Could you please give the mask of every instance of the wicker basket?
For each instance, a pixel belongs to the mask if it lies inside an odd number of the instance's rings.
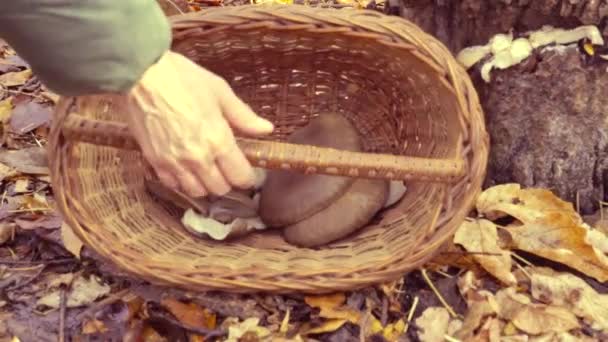
[[[407,20],[370,11],[325,9],[276,5],[215,8],[171,18],[174,30],[173,48],[225,78],[257,113],[272,120],[277,127],[274,136],[260,140],[238,139],[251,163],[268,168],[289,167],[295,172],[314,171],[319,173],[406,180],[408,192],[399,203],[381,212],[373,222],[351,237],[319,249],[296,248],[282,241],[278,232],[258,233],[230,243],[195,238],[183,230],[178,218],[154,200],[145,189],[144,178],[151,175],[124,123],[124,112],[104,97],[61,98],[48,142],[55,196],[64,218],[86,245],[124,270],[151,282],[200,291],[219,290],[234,292],[296,292],[317,293],[354,289],[399,278],[431,258],[464,220],[479,193],[486,170],[488,143],[483,114],[468,76],[442,44]],[[350,118],[365,139],[364,154],[286,144],[282,139],[319,112],[340,112]]]

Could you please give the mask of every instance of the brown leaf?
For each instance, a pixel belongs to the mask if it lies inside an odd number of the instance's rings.
[[[56,229],[61,227],[63,220],[61,216],[57,212],[50,214],[42,216],[34,220],[27,220],[19,218],[15,218],[15,223],[22,229],[26,230],[39,229],[39,228],[46,229]]]
[[[12,55],[2,60],[0,60],[0,73],[5,73],[10,72],[19,71],[20,68],[29,68],[29,66],[22,58],[17,55]]]
[[[194,303],[186,303],[170,298],[163,298],[160,304],[165,307],[181,322],[194,327],[200,327],[210,329],[215,329],[216,325],[216,315],[203,307]]]
[[[25,84],[32,75],[32,69],[26,69],[22,71],[11,72],[0,75],[0,85],[6,87],[19,86]]]
[[[500,290],[496,293],[495,297],[498,304],[498,313],[500,318],[507,320],[511,320],[515,318],[519,311],[520,311],[524,308],[531,303],[531,299],[525,295],[521,293],[517,293],[517,290],[513,287],[508,287]]]
[[[0,246],[8,241],[12,239],[13,236],[15,231],[15,224],[4,221],[0,222]]]
[[[516,279],[511,272],[512,262],[510,252],[502,249],[498,244],[498,235],[496,227],[493,222],[483,219],[472,221],[464,221],[457,231],[454,238],[454,243],[462,245],[467,251],[475,253],[472,257],[479,262],[485,270],[509,286],[516,283]]]
[[[603,249],[608,249],[608,239],[598,235],[603,233],[594,231],[584,223],[571,204],[560,199],[551,192],[543,189],[530,189],[522,190],[519,185],[509,184],[494,187],[487,190],[480,196],[477,205],[479,211],[485,215],[495,217],[507,214],[516,218],[520,223],[511,224],[507,227],[516,248],[565,264],[603,282],[608,280],[608,257],[603,253]]]
[[[4,150],[0,151],[0,161],[10,167],[14,168],[18,171],[25,174],[37,174],[48,175],[49,173],[46,149],[42,147],[30,147],[18,150]]]
[[[49,107],[43,106],[30,100],[29,102],[18,104],[13,111],[10,120],[11,130],[18,134],[25,134],[41,126],[46,125],[50,122],[52,115],[52,111]]]

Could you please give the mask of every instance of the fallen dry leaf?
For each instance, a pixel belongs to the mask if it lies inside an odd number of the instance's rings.
[[[161,304],[166,308],[181,322],[194,327],[201,327],[209,329],[214,329],[216,326],[216,315],[203,307],[194,303],[184,303],[171,298],[162,298]]]
[[[357,324],[361,318],[361,313],[344,305],[345,301],[345,295],[342,293],[336,293],[331,295],[309,296],[305,297],[305,301],[309,306],[320,309],[319,316],[324,318],[333,319],[342,319]]]
[[[80,260],[80,253],[83,247],[83,243],[73,231],[71,227],[67,223],[63,222],[61,225],[61,237],[64,248],[75,256]]]
[[[333,332],[341,328],[348,321],[345,319],[332,319],[322,323],[321,325],[312,327],[309,323],[305,323],[301,328],[299,334],[303,336]]]
[[[445,341],[444,335],[447,333],[450,320],[450,315],[446,308],[442,307],[428,307],[415,321],[415,323],[418,328],[418,336],[422,342],[441,342]]]
[[[541,302],[564,307],[571,311],[576,315],[586,319],[599,329],[608,332],[608,294],[599,294],[589,285],[581,279],[571,274],[565,273],[559,273],[547,268],[534,267],[526,268],[531,275],[531,292],[533,297]]]
[[[10,97],[0,101],[0,123],[4,124],[7,123],[13,110],[12,97]]]
[[[49,173],[46,148],[41,147],[30,147],[17,150],[0,150],[0,161],[10,167],[14,168],[18,171],[25,174],[37,174],[48,175]]]
[[[465,220],[457,231],[454,238],[454,243],[462,245],[468,252],[474,252],[473,258],[481,264],[483,268],[498,279],[508,285],[512,285],[516,283],[516,279],[511,272],[512,262],[510,252],[502,249],[498,244],[498,233],[495,224],[490,221],[482,219],[471,222]]]
[[[110,292],[110,287],[105,284],[101,284],[96,277],[92,276],[87,279],[79,275],[74,281],[70,290],[67,294],[66,306],[69,308],[76,307],[92,303],[97,299],[106,295]],[[59,308],[60,304],[60,290],[55,290],[40,298],[37,302],[38,305],[44,305],[53,308]]]
[[[267,328],[259,326],[260,319],[255,317],[246,319],[242,322],[240,322],[233,324],[228,327],[228,336],[225,342],[239,342],[239,340],[246,333],[251,332],[255,334],[257,338],[263,338],[270,335],[270,332]]]
[[[543,189],[522,189],[516,183],[496,186],[485,191],[480,197],[477,203],[478,210],[485,216],[494,217],[509,215],[520,221],[506,227],[512,238],[514,247],[552,260],[563,263],[603,282],[608,280],[608,257],[601,251],[608,248],[608,239],[599,235],[604,233],[592,229],[584,223],[582,219],[574,209],[572,204],[561,200],[550,191]]]
[[[13,177],[17,175],[18,173],[19,172],[15,169],[8,166],[3,163],[0,163],[0,182],[5,180],[5,179]]]
[[[47,124],[50,122],[52,115],[52,111],[50,107],[44,106],[32,101],[19,104],[14,109],[10,118],[10,126],[12,131],[18,134],[25,134],[39,127]]]
[[[485,290],[479,290],[474,297],[471,295],[467,300],[468,310],[463,321],[460,329],[455,333],[455,337],[463,341],[468,341],[473,339],[476,334],[474,333],[477,331],[484,325],[487,317],[495,315],[499,310],[498,304],[493,294]]]
[[[7,87],[17,86],[22,85],[27,82],[32,75],[32,69],[26,69],[22,71],[11,72],[0,75],[0,85]]]
[[[83,325],[82,332],[84,334],[96,334],[105,332],[108,330],[104,323],[102,321],[95,319],[91,320],[87,320]]]
[[[19,218],[15,218],[15,222],[22,230],[43,229],[56,229],[61,227],[63,220],[61,216],[57,212],[53,212],[53,213],[41,216],[34,220],[27,220]]]
[[[15,224],[4,221],[3,221],[1,222],[0,223],[0,246],[10,240],[11,240],[14,235],[15,229]]]
[[[518,312],[531,303],[531,299],[523,293],[518,293],[515,287],[509,287],[501,289],[496,293],[495,298],[498,305],[498,314],[500,318],[510,321],[510,320],[514,319]]]
[[[23,193],[29,192],[28,188],[30,183],[28,178],[19,178],[15,183],[14,192],[18,194]]]
[[[551,332],[565,332],[579,327],[579,323],[577,318],[572,312],[567,309],[562,307],[550,306],[539,304],[530,304],[525,306],[516,313],[512,321],[517,328],[529,334],[536,335]]]

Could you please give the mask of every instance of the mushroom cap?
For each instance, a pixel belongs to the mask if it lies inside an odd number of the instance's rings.
[[[327,206],[337,198],[344,194],[349,187],[354,182],[353,178],[348,177],[314,174],[306,174],[292,171],[272,170],[267,173],[266,180],[260,192],[259,214],[264,223],[272,227],[279,227],[295,223],[319,211]],[[362,147],[361,139],[353,125],[344,116],[334,113],[326,113],[314,118],[305,126],[297,130],[286,139],[289,143],[302,144],[353,151],[360,151]]]
[[[385,180],[371,179],[357,179],[345,194],[330,205],[319,212],[305,219],[287,227],[283,231],[284,238],[288,243],[302,247],[317,247],[337,240],[346,237],[366,225],[385,204],[389,193],[389,182]]]

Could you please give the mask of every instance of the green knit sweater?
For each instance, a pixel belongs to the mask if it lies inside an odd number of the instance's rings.
[[[156,0],[0,0],[0,36],[31,66],[33,71],[43,83],[53,91],[61,95],[70,96],[108,92],[119,92],[127,90],[137,81],[148,67],[157,61],[162,54],[170,48],[171,36],[170,25]]]

